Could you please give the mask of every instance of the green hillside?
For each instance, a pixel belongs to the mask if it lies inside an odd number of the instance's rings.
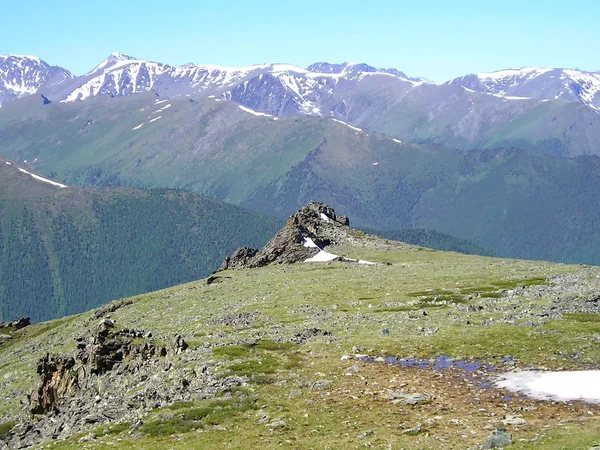
[[[498,96],[473,92],[456,85],[426,85],[409,92],[399,100],[391,104],[380,98],[373,99],[369,92],[364,99],[368,105],[377,105],[370,108],[358,101],[358,107],[350,109],[349,121],[359,126],[407,141],[442,145],[451,148],[466,150],[483,148],[514,147],[552,155],[570,157],[586,155],[598,155],[600,147],[600,115],[584,104],[562,100],[541,101],[534,99],[503,98]],[[382,97],[387,93],[383,90]],[[367,108],[368,114],[363,113]]]
[[[358,130],[333,120],[314,117],[277,118],[252,115],[232,103],[204,97],[161,99],[149,93],[115,99],[97,98],[75,103],[43,105],[35,99],[25,99],[0,110],[0,149],[15,160],[28,162],[35,170],[69,184],[103,186],[123,185],[139,187],[181,188],[267,214],[284,218],[311,200],[323,201],[352,217],[356,226],[382,230],[408,228],[432,229],[476,243],[501,256],[600,265],[599,211],[596,204],[600,193],[600,158],[596,156],[556,157],[553,139],[535,142],[542,147],[536,151],[508,148],[459,151],[437,145],[401,142],[366,130]],[[540,103],[534,110],[546,117],[557,104]],[[496,139],[498,145],[515,140]]]
[[[476,243],[432,230],[424,229],[414,229],[384,230],[375,230],[366,228],[361,231],[381,237],[383,238],[428,248],[444,251],[448,251],[485,256],[496,256],[489,250],[484,248]]]
[[[281,221],[183,191],[158,190],[69,188],[61,189],[37,180],[0,161],[0,321],[30,315],[35,322],[85,311],[114,299],[134,295],[201,278],[216,268],[225,256],[242,244],[262,245],[279,227]]]

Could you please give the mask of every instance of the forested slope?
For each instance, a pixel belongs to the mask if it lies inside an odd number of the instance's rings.
[[[36,179],[1,161],[0,166],[0,321],[27,315],[38,321],[84,311],[116,298],[129,296],[201,278],[216,268],[223,258],[239,246],[248,244],[259,246],[265,243],[281,225],[280,221],[233,206],[181,191],[116,188],[102,189],[60,188]]]

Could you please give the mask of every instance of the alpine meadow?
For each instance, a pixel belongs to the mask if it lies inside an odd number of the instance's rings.
[[[382,0],[359,2],[196,2],[179,0],[163,6],[140,1],[71,4],[35,1],[3,4],[0,53],[0,450],[25,449],[443,449],[600,450],[600,70],[593,49],[600,45],[600,5],[587,0],[574,0],[567,6],[539,1],[484,3],[467,0],[407,4]]]

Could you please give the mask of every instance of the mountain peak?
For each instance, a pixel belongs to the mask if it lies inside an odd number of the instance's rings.
[[[7,54],[2,54],[1,56],[0,54],[0,58],[7,59],[11,58],[14,59],[30,60],[38,63],[42,63],[42,61],[39,57],[35,56],[27,55]]]
[[[113,52],[97,66],[93,69],[86,75],[89,75],[101,70],[107,69],[121,62],[126,61],[137,61],[138,59],[132,56],[123,53]]]
[[[116,52],[112,52],[107,59],[110,60],[114,61],[131,60],[136,60],[138,59],[134,57],[126,54]]]

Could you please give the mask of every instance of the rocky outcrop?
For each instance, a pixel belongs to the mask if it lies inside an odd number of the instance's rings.
[[[122,365],[121,370],[134,375],[148,360],[164,357],[169,353],[178,354],[187,349],[188,345],[182,337],[177,334],[170,346],[157,346],[152,340],[146,339],[149,335],[140,331],[127,329],[116,330],[113,322],[106,319],[101,321],[90,338],[78,338],[76,356],[72,357],[53,355],[47,355],[38,362],[37,372],[40,377],[36,386],[30,398],[30,409],[33,414],[42,414],[48,412],[58,412],[63,400],[74,397],[84,390],[89,388],[95,376],[101,376],[112,370],[117,365]]]
[[[242,247],[235,250],[233,254],[229,257],[226,257],[222,264],[217,270],[218,271],[229,269],[237,269],[241,268],[246,267],[250,260],[255,257],[259,250],[253,248],[247,247]]]
[[[291,264],[304,261],[312,257],[325,247],[330,245],[347,243],[350,239],[349,219],[345,216],[337,216],[333,208],[322,203],[311,202],[289,217],[286,224],[260,251],[246,247],[239,248],[221,264],[218,270],[249,268],[261,267],[271,263],[284,264]]]
[[[22,317],[9,322],[0,322],[0,329],[9,328],[13,328],[17,330],[21,329],[30,325],[30,317]]]
[[[71,357],[53,356],[47,355],[39,361],[37,368],[37,373],[40,377],[40,381],[34,391],[31,397],[31,412],[34,414],[41,414],[48,411],[58,412],[58,406],[62,398],[75,395],[79,390],[78,382],[76,374],[73,370],[75,366],[75,359]]]

